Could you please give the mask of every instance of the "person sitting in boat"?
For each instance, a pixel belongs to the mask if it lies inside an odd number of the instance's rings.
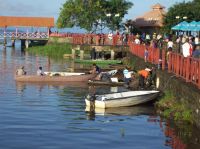
[[[124,79],[124,81],[128,86],[131,81],[132,75],[131,77],[131,72],[129,72],[127,65],[123,71]]]
[[[92,71],[91,69],[90,72],[92,74],[99,74],[101,71],[100,67],[98,66],[94,63],[92,67]]]
[[[145,86],[145,82],[150,74],[151,69],[148,68],[148,66],[143,70],[138,71],[139,77],[139,87],[143,89]]]
[[[97,74],[97,75],[94,80],[101,80],[102,75],[101,70],[101,68],[94,63],[92,67],[92,70],[89,72],[92,74]]]
[[[40,66],[37,71],[37,75],[39,76],[43,76],[44,74],[42,70],[42,67]]]
[[[16,75],[19,76],[26,75],[26,71],[24,70],[24,66],[21,66],[18,70],[17,68]]]

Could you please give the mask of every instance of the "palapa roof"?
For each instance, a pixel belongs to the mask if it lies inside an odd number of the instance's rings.
[[[139,17],[138,17],[134,20],[135,24],[139,27],[162,27],[163,25],[163,18],[166,13],[164,10],[165,7],[159,4],[155,4],[157,5],[153,5],[152,8],[151,6],[152,10]]]

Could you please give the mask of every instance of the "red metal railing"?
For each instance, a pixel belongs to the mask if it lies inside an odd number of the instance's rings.
[[[180,77],[186,80],[186,82],[190,82],[196,85],[200,90],[200,59],[189,57],[184,57],[180,54],[174,53],[170,53],[169,55],[168,72],[172,72],[172,73],[176,74],[177,77]]]
[[[50,37],[71,37],[73,42],[72,44],[77,44],[94,45],[109,45],[113,46],[122,45],[127,45],[128,40],[129,36],[125,42],[120,35],[113,35],[110,39],[108,35],[109,34],[78,34],[72,33],[74,34],[62,33],[52,33],[51,32]]]
[[[159,49],[148,46],[142,45],[137,45],[131,42],[129,42],[130,52],[135,55],[141,58],[144,58],[145,54],[145,48],[148,52],[148,54],[147,61],[152,63],[154,64],[158,64],[159,62],[160,51]]]
[[[160,58],[160,50],[156,48],[148,47],[147,47],[144,45],[136,45],[132,43],[129,43],[130,48],[130,52],[135,55],[139,57],[144,59],[144,54],[145,48],[148,48],[148,62],[150,62],[154,64],[159,64],[161,61],[162,66],[162,70],[163,70],[167,69],[169,73],[173,73],[178,77],[179,77],[183,78],[186,82],[190,82],[195,85],[200,89],[200,59],[195,58],[191,57],[186,57],[188,58],[183,57],[183,55],[177,53],[171,52],[167,54],[166,54],[165,50],[162,50],[162,55]],[[166,56],[168,57],[166,60]],[[159,59],[161,58],[162,60]]]

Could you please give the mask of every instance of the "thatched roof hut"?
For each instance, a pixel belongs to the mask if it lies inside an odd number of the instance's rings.
[[[163,17],[164,17],[166,13],[164,9],[165,9],[165,7],[159,4],[155,4],[157,5],[152,6],[152,10],[148,12],[147,12],[143,15],[138,17],[134,20],[133,20],[136,26],[142,30],[146,31],[147,32],[158,32],[159,30],[163,25]]]

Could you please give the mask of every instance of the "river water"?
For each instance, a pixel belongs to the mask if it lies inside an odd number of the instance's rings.
[[[152,104],[148,105],[124,108],[107,109],[107,110],[98,109],[91,111],[85,106],[84,97],[93,89],[99,92],[111,92],[117,89],[108,87],[98,88],[91,88],[85,83],[77,84],[36,84],[16,83],[13,78],[15,71],[19,66],[24,65],[28,73],[33,73],[37,70],[38,66],[43,66],[44,70],[59,71],[63,71],[71,65],[64,61],[51,61],[50,66],[48,59],[43,57],[35,56],[21,50],[19,42],[15,48],[0,46],[0,148],[5,149],[10,149],[14,148],[21,149],[62,149],[66,148],[81,149],[100,149],[104,148],[117,149],[128,149],[132,148],[137,149],[199,149],[199,136],[198,131],[195,127],[182,124],[177,125],[170,121],[164,120],[157,115]]]

